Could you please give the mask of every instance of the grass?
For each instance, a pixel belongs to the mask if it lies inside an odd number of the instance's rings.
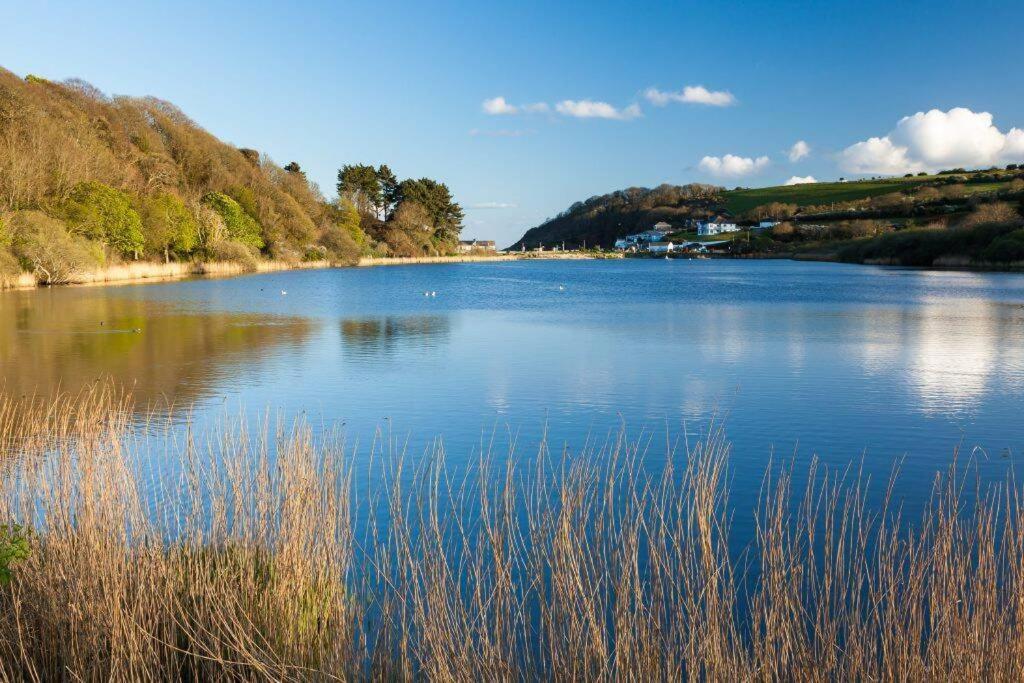
[[[793,204],[800,206],[826,205],[832,202],[842,202],[858,200],[900,191],[935,178],[929,177],[922,177],[918,179],[897,179],[852,181],[848,182],[816,183],[726,191],[724,195],[726,209],[733,215],[740,215],[755,207],[774,202]]]
[[[741,558],[730,552],[729,447],[718,431],[681,453],[669,448],[665,467],[649,468],[645,449],[620,437],[594,453],[550,453],[543,443],[528,466],[511,455],[483,454],[468,473],[445,465],[443,448],[421,460],[405,457],[387,436],[359,460],[333,438],[315,442],[307,429],[227,423],[212,434],[187,434],[156,454],[163,476],[153,480],[138,463],[143,432],[129,428],[127,406],[109,393],[94,390],[84,396],[26,407],[0,397],[0,524],[21,524],[23,539],[0,593],[0,678],[16,680],[316,680],[365,678],[395,680],[680,680],[1017,679],[1024,668],[1024,490],[1014,482],[975,490],[953,470],[935,475],[931,505],[920,519],[904,520],[896,504],[867,507],[868,483],[851,473],[829,472],[812,463],[800,490],[790,469],[769,466],[754,521],[755,539]]]

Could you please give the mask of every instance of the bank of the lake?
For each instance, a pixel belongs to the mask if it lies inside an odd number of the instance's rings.
[[[471,254],[448,256],[414,257],[363,257],[353,264],[344,264],[325,261],[292,262],[275,260],[260,260],[255,265],[222,261],[158,263],[146,262],[133,262],[75,273],[68,281],[59,284],[73,286],[89,286],[167,281],[192,277],[231,277],[245,274],[318,269],[337,267],[364,267],[406,265],[498,262],[525,260],[581,260],[597,258],[594,254],[574,252],[527,252],[510,254],[479,255]],[[29,289],[48,285],[39,282],[33,273],[24,272],[6,279],[0,277],[0,289]],[[621,258],[621,255],[603,255],[599,258]]]

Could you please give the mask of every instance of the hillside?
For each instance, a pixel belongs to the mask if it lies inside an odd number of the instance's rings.
[[[429,255],[453,252],[463,215],[444,184],[428,179],[398,181],[387,167],[346,166],[339,171],[339,201],[329,202],[294,161],[282,167],[255,149],[236,147],[216,139],[171,103],[150,97],[108,96],[82,80],[55,82],[31,75],[23,79],[0,67],[0,284],[20,272],[32,272],[40,282],[61,283],[73,273],[136,260],[169,261],[221,260],[253,264],[259,259],[352,262],[361,255]]]
[[[1013,210],[1024,195],[1024,170],[1012,164],[1006,168],[971,171],[956,169],[933,175],[921,175],[898,178],[727,190],[709,185],[663,186],[654,189],[634,188],[594,197],[573,205],[559,215],[526,232],[513,248],[551,247],[563,243],[569,248],[588,246],[610,248],[616,238],[646,229],[661,220],[678,228],[670,239],[692,239],[692,233],[683,232],[683,220],[723,214],[746,226],[768,218],[784,222],[776,230],[759,234],[753,242],[744,234],[744,246],[736,245],[736,251],[784,251],[843,240],[878,237],[901,230],[948,228],[963,223],[981,205],[1010,201],[1009,213],[1003,209],[989,213],[1005,217],[1014,225]],[[900,260],[890,253],[885,258]]]

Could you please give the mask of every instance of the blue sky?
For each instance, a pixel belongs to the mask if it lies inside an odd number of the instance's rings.
[[[1017,3],[960,2],[742,3],[528,3],[10,2],[0,3],[0,65],[19,74],[35,73],[53,79],[82,77],[108,93],[157,96],[172,101],[219,138],[266,152],[282,165],[294,159],[332,196],[337,167],[347,162],[388,163],[400,177],[433,177],[447,182],[467,211],[466,235],[512,243],[522,232],[577,200],[623,187],[692,182],[755,186],[783,183],[794,176],[827,179],[932,168],[950,162],[986,164],[1016,159],[1024,140],[1024,93],[1019,47],[1024,14]],[[659,107],[646,92],[678,93],[699,85],[720,96],[683,97]],[[499,96],[517,112],[488,115],[482,103]],[[811,153],[790,162],[791,146],[805,140]],[[899,125],[901,118],[935,109],[939,112]],[[523,112],[523,104],[546,104],[547,112]],[[620,119],[573,116],[602,110]]]

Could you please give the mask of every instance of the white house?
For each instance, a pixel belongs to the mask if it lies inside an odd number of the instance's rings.
[[[699,222],[697,232],[699,236],[711,236],[725,233],[738,232],[740,228],[734,223],[726,222],[720,218],[715,218],[717,219]]]
[[[769,229],[774,227],[778,225],[780,221],[772,220],[761,220],[758,225],[758,229]]]
[[[652,253],[657,253],[666,254],[672,252],[674,249],[674,244],[670,241],[666,242],[662,242],[651,242],[648,246],[648,250]]]

